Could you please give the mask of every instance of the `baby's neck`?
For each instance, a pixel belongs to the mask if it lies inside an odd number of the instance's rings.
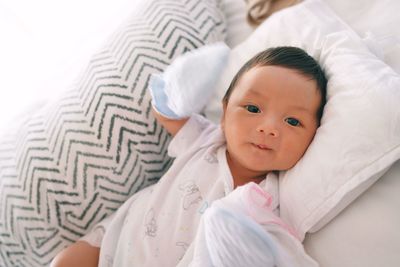
[[[254,182],[258,184],[263,180],[264,180],[265,176],[264,174],[262,177],[248,178],[244,178],[241,176],[237,177],[233,176],[234,188],[235,188],[242,185],[246,184],[250,182]]]
[[[234,188],[245,184],[251,182],[259,183],[263,180],[264,180],[267,173],[268,172],[258,172],[251,170],[248,169],[240,165],[240,164],[230,157],[228,150],[226,153],[227,162],[233,179],[233,184]]]

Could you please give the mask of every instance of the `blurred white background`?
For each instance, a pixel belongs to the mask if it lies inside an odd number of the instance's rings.
[[[64,90],[67,86],[84,68],[91,55],[131,12],[134,0],[0,0],[0,131],[7,129],[7,125],[17,116],[38,103],[43,102],[59,93],[60,90]]]

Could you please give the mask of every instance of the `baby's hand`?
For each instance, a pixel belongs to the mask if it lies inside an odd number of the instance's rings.
[[[152,99],[152,105],[157,112],[166,117],[172,119],[178,119],[190,117],[191,114],[200,112],[208,102],[214,91],[219,77],[225,67],[228,57],[230,49],[226,44],[221,42],[202,47],[193,51],[189,52],[178,58],[160,75],[152,75],[149,86]]]

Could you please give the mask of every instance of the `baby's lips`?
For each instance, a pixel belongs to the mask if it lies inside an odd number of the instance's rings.
[[[257,145],[257,146],[262,149],[269,150],[271,150],[271,148],[266,145],[260,144]]]
[[[268,145],[260,143],[252,143],[254,146],[260,149],[265,150],[272,150],[272,148]]]

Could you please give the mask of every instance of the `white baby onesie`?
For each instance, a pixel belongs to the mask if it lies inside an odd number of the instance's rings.
[[[271,208],[273,203],[273,197],[259,185],[253,182],[240,186],[223,198],[214,201],[210,207],[204,212],[198,229],[196,238],[177,267],[240,267],[244,266],[259,267],[319,267],[318,263],[306,254],[304,248],[293,229],[277,216]]]
[[[198,115],[193,115],[172,140],[169,146],[169,155],[176,158],[172,166],[158,183],[139,192],[126,201],[108,221],[103,224],[106,230],[101,243],[99,267],[106,267],[116,266],[120,267],[131,266],[176,266],[182,258],[194,239],[199,225],[201,216],[214,200],[220,199],[233,190],[233,180],[226,159],[226,148],[224,136],[219,126]],[[271,182],[275,178],[271,176]],[[265,182],[260,185],[266,186]]]

